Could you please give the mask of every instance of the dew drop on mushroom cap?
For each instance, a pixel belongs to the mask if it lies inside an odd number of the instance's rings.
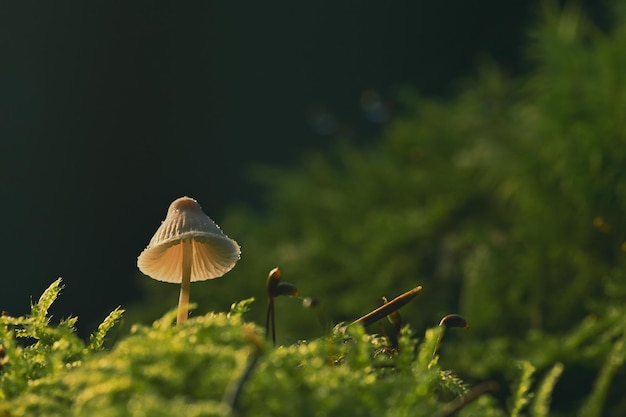
[[[157,230],[144,251],[139,255],[137,264],[140,271],[154,279],[174,283],[181,283],[183,272],[183,241],[190,241],[192,250],[191,281],[200,281],[220,277],[232,269],[240,257],[240,248],[238,244],[223,233],[217,224],[204,213],[196,200],[188,197],[182,197],[171,203],[165,219]]]

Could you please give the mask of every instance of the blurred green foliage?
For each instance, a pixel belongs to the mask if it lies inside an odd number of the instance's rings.
[[[318,297],[331,322],[349,321],[380,303],[380,296],[392,297],[419,284],[425,287],[419,302],[407,308],[407,318],[419,328],[436,324],[442,315],[458,310],[468,318],[476,337],[500,336],[524,338],[528,329],[562,333],[589,314],[600,314],[607,305],[623,301],[625,293],[624,261],[626,254],[626,222],[623,215],[626,204],[626,29],[624,7],[614,7],[611,33],[600,32],[572,5],[562,10],[547,1],[541,22],[531,29],[528,50],[530,68],[525,76],[510,79],[492,64],[484,64],[454,99],[433,100],[400,90],[401,109],[374,146],[358,146],[340,141],[330,152],[308,155],[297,170],[255,169],[252,175],[267,187],[267,208],[261,213],[236,208],[224,219],[217,219],[225,231],[242,245],[243,254],[238,266],[223,279],[193,284],[192,297],[203,309],[224,308],[243,295],[266,300],[264,281],[269,270],[279,265],[288,281],[294,283],[303,295]],[[320,335],[315,319],[300,310],[295,300],[281,300],[283,337],[289,340]],[[175,301],[178,288],[142,278],[154,319]],[[250,314],[257,322],[263,321],[264,307],[260,302]]]
[[[624,360],[626,280],[626,8],[621,1],[612,4],[610,29],[603,32],[586,19],[582,10],[572,2],[562,8],[555,2],[545,1],[541,21],[529,30],[527,73],[511,79],[494,65],[485,62],[454,99],[432,100],[404,90],[398,92],[402,107],[375,145],[366,147],[341,142],[330,152],[308,155],[298,169],[278,170],[259,168],[252,173],[268,188],[266,212],[234,211],[219,224],[242,245],[242,260],[226,278],[194,286],[191,297],[202,306],[221,306],[244,295],[265,301],[264,278],[271,268],[281,266],[285,280],[294,283],[303,295],[318,297],[327,322],[350,321],[380,304],[380,296],[392,297],[419,284],[425,288],[417,300],[401,310],[404,320],[417,329],[431,327],[446,313],[457,312],[467,317],[472,331],[450,336],[457,340],[444,350],[444,359],[467,378],[510,379],[516,358],[529,358],[541,373],[556,363],[563,364],[563,382],[555,386],[555,401],[563,416],[585,407],[584,415],[626,415],[626,401],[609,381],[625,381]],[[282,299],[277,302],[278,335],[282,344],[323,334],[313,313],[300,309],[298,300]],[[175,289],[164,289],[161,283],[146,283],[150,296],[163,300],[163,291],[172,291],[168,297],[175,303]],[[265,305],[255,305],[249,316],[261,324]]]

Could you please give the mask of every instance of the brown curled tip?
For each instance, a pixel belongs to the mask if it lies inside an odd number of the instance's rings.
[[[442,318],[438,326],[453,327],[460,327],[465,329],[469,329],[469,325],[465,319],[461,316],[457,314],[449,314]]]
[[[269,272],[266,285],[268,293],[269,298],[276,296],[276,292],[280,282],[282,274],[281,270],[277,267]]]

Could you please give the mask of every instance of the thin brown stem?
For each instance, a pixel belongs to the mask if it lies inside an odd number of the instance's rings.
[[[464,395],[457,398],[444,406],[445,407],[433,416],[438,417],[450,417],[467,405],[477,399],[481,396],[489,392],[494,392],[498,390],[498,384],[493,381],[488,381],[480,384],[472,389]]]
[[[274,303],[272,303],[271,318],[272,333],[272,337],[273,345],[276,346],[276,335],[275,316],[275,307]]]
[[[270,297],[268,306],[266,314],[266,324],[265,328],[266,332],[266,339],[268,339],[270,334],[270,317],[273,316],[274,302],[274,301],[273,297]]]

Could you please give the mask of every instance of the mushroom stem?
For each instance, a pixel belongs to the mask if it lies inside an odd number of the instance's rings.
[[[178,324],[185,322],[188,317],[189,302],[191,278],[191,273],[193,250],[191,239],[183,239],[181,243],[182,247],[182,277],[178,308],[177,323]]]

